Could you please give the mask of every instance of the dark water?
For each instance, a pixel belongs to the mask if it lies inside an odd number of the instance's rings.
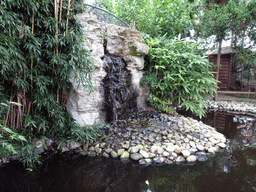
[[[124,163],[119,160],[100,158],[93,159],[79,156],[69,155],[59,155],[48,160],[37,173],[25,171],[20,163],[9,164],[0,170],[0,191],[63,191],[114,192],[167,191],[233,191],[256,191],[256,148],[250,146],[256,142],[255,130],[256,126],[255,121],[256,118],[237,114],[235,115],[222,112],[217,112],[213,113],[209,113],[205,120],[208,124],[215,125],[219,131],[225,134],[228,139],[227,149],[204,162],[197,162],[193,165],[160,165],[162,166],[151,165],[146,167],[133,162]],[[236,128],[244,124],[244,128],[238,129]],[[145,185],[147,180],[150,185]]]

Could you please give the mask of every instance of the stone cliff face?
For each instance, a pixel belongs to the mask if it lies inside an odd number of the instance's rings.
[[[94,92],[90,93],[88,89],[78,85],[74,79],[71,79],[72,88],[69,91],[67,106],[67,110],[80,126],[91,125],[95,122],[100,122],[105,120],[108,112],[105,108],[104,101],[103,79],[107,74],[104,68],[103,55],[104,57],[104,34],[106,34],[107,40],[105,53],[114,56],[119,57],[124,60],[127,66],[126,67],[131,74],[131,80],[133,88],[137,93],[137,110],[146,110],[146,103],[147,91],[139,85],[140,79],[142,78],[143,74],[142,70],[144,66],[144,61],[143,56],[149,52],[149,47],[144,42],[140,34],[140,32],[134,29],[124,28],[111,24],[103,26],[99,23],[95,14],[91,12],[87,12],[76,16],[79,18],[84,29],[83,35],[86,40],[85,45],[84,45],[86,49],[91,51],[91,59],[94,64],[93,82],[94,88]]]

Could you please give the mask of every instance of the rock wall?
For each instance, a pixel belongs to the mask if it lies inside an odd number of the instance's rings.
[[[103,68],[104,45],[104,32],[107,36],[106,52],[112,55],[123,57],[127,63],[127,67],[132,73],[132,80],[134,88],[138,91],[139,97],[137,98],[138,110],[146,110],[147,108],[145,103],[147,95],[146,89],[141,87],[139,83],[143,75],[142,70],[144,66],[144,61],[143,56],[149,52],[149,47],[144,42],[138,31],[133,29],[119,27],[115,25],[111,24],[104,26],[100,24],[95,13],[90,12],[77,15],[84,29],[83,36],[86,40],[84,45],[86,49],[91,51],[91,58],[94,64],[95,69],[93,75],[94,92],[90,93],[88,89],[82,86],[78,86],[77,82],[73,79],[70,80],[72,85],[68,95],[67,110],[80,126],[91,125],[95,122],[99,122],[104,121],[106,116],[103,103],[104,103],[104,93],[102,83],[103,78],[107,75]]]

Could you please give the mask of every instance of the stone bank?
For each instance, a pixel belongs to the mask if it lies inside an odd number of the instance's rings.
[[[183,163],[185,162],[192,163],[196,161],[204,161],[208,159],[208,157],[214,155],[216,152],[221,150],[226,147],[226,139],[224,135],[218,132],[213,128],[198,121],[191,118],[186,118],[182,116],[175,116],[163,114],[149,115],[144,117],[130,118],[126,122],[129,126],[125,128],[117,128],[113,130],[113,134],[110,135],[108,139],[102,139],[88,147],[84,147],[82,151],[86,151],[89,156],[100,156],[124,159],[128,160],[129,159],[137,161],[142,164],[157,163],[155,164],[164,163],[170,164],[175,163]],[[145,118],[148,123],[147,125],[140,122],[144,122]]]

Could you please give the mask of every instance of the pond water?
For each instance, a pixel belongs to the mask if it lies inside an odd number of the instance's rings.
[[[38,172],[27,172],[20,163],[14,162],[7,165],[0,169],[0,191],[48,191],[59,191],[114,192],[131,192],[152,191],[152,192],[173,191],[256,191],[256,149],[253,145],[256,141],[256,136],[255,132],[256,126],[256,117],[239,114],[232,114],[224,112],[211,112],[203,121],[215,127],[221,132],[226,135],[228,140],[227,149],[204,162],[197,162],[193,165],[180,164],[166,165],[154,165],[144,166],[137,163],[103,158],[89,158],[76,155],[63,154],[54,156],[44,163]]]

